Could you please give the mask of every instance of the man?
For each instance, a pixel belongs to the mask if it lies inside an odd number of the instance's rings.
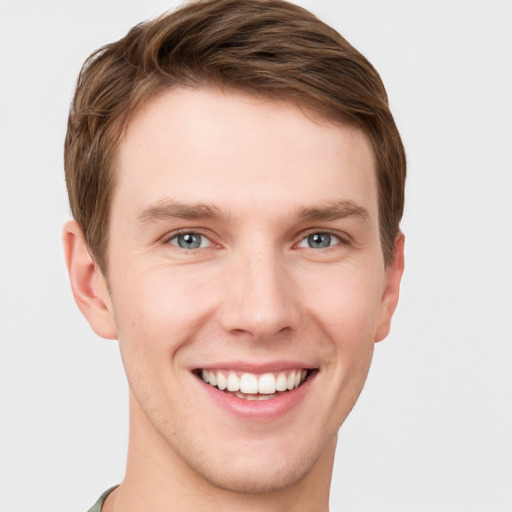
[[[337,432],[356,401],[369,369],[374,343],[386,337],[398,299],[403,263],[403,236],[398,228],[403,209],[405,156],[381,80],[369,62],[332,29],[301,8],[279,0],[202,0],[135,27],[122,39],[99,50],[88,59],[79,78],[70,116],[65,151],[66,177],[73,218],[64,228],[64,245],[72,289],[78,305],[97,335],[118,340],[130,390],[130,432],[126,475],[120,486],[105,493],[91,510],[108,512],[208,510],[239,511],[327,511]]]

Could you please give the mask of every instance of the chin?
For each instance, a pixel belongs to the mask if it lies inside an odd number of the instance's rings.
[[[201,475],[204,479],[217,488],[236,493],[262,495],[275,493],[297,485],[309,474],[314,464],[303,459],[292,464],[287,461],[279,465],[266,463],[255,464],[253,460],[246,460],[245,458],[231,463],[228,468],[215,468],[211,466]]]
[[[267,440],[253,444],[252,442],[230,447],[214,454],[204,452],[198,457],[199,453],[189,452],[185,455],[187,465],[193,469],[196,475],[216,488],[235,493],[261,495],[277,493],[298,485],[306,479],[313,478],[317,471],[321,472],[325,464],[321,461],[328,462],[333,460],[336,445],[337,435],[314,440],[307,437],[296,436],[292,439],[283,439],[277,444]]]

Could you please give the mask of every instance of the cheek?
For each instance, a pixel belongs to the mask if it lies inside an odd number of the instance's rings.
[[[328,362],[324,368],[326,380],[334,385],[331,407],[333,417],[342,421],[356,401],[363,387],[372,359],[382,291],[382,277],[380,273],[371,271],[371,266],[341,266],[323,279],[323,286],[319,286],[318,276],[308,284],[316,283],[317,292],[310,295],[309,311],[316,324],[323,330],[326,351],[324,360]]]
[[[120,344],[123,351],[133,353],[136,357],[144,359],[155,358],[159,364],[167,364],[177,350],[188,341],[210,309],[209,304],[210,290],[207,289],[207,281],[192,273],[162,267],[133,276],[129,283],[119,280],[119,286],[112,290],[112,295]]]
[[[329,336],[339,348],[356,349],[364,342],[373,343],[376,329],[382,291],[382,279],[379,273],[373,271],[367,266],[357,266],[341,266],[336,269],[330,269],[322,275],[318,272],[303,281],[304,285],[303,295],[306,299],[307,307],[323,328],[328,332]]]
[[[198,281],[188,276],[182,271],[161,268],[137,275],[133,274],[129,283],[124,280],[118,280],[119,286],[112,288],[112,297],[122,360],[131,391],[146,411],[154,411],[149,415],[165,415],[168,405],[174,403],[179,394],[174,391],[184,384],[181,380],[183,376],[182,372],[176,371],[180,363],[181,349],[192,342],[208,311],[208,297],[211,296]]]
[[[382,284],[379,273],[371,272],[368,266],[340,266],[336,269],[329,268],[322,277],[321,269],[317,269],[312,276],[303,275],[304,290],[308,289],[310,293],[305,296],[304,306],[311,320],[313,332],[320,330],[317,351],[322,354],[323,367],[319,376],[324,392],[323,400],[314,405],[318,419],[317,428],[325,428],[321,425],[327,424],[333,432],[337,431],[357,401],[365,382],[372,360]]]

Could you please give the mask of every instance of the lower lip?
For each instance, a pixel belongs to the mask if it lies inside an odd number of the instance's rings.
[[[201,387],[218,406],[239,417],[251,420],[270,420],[284,415],[298,405],[304,398],[307,393],[317,372],[312,372],[301,386],[290,391],[285,392],[277,397],[264,400],[247,400],[239,398],[229,393],[224,392],[206,383],[199,378],[195,377]]]

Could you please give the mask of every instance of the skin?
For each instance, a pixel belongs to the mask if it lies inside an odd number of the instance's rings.
[[[375,342],[386,337],[397,302],[403,266],[403,235],[397,235],[393,260],[385,267],[380,243],[375,165],[371,146],[364,134],[354,127],[335,125],[293,105],[213,90],[176,88],[153,99],[134,117],[119,148],[116,185],[111,211],[107,282],[90,256],[78,226],[71,220],[63,230],[66,255],[75,300],[95,331],[104,338],[118,338],[130,389],[130,443],[125,481],[107,500],[103,511],[166,510],[327,511],[330,481],[338,430],[358,398],[369,368]],[[212,400],[192,368],[249,363],[263,365],[287,360],[316,370],[297,405],[273,418],[240,418]],[[180,248],[176,232],[199,233],[202,246],[195,250]],[[310,247],[311,233],[330,233],[332,241],[324,247]]]

